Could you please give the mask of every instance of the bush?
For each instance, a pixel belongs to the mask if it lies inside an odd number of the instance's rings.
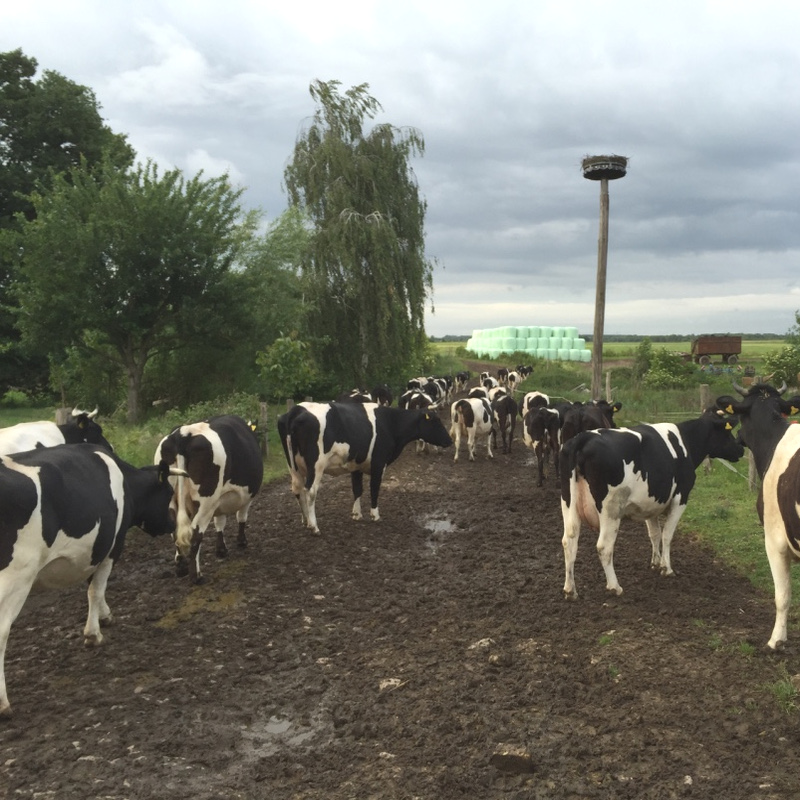
[[[663,349],[656,349],[650,353],[650,366],[644,376],[644,384],[649,387],[656,388],[667,388],[677,386],[686,387],[690,385],[695,374],[694,367],[682,359],[680,355],[675,354]]]
[[[789,385],[797,385],[800,368],[800,344],[783,347],[780,351],[774,351],[765,355],[763,362],[763,370],[766,375],[771,375],[770,382],[774,384],[784,381]]]
[[[0,405],[5,408],[28,408],[33,406],[32,401],[24,391],[16,389],[8,389],[5,393],[0,401]]]

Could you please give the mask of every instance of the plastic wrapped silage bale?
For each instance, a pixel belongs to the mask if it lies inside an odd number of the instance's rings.
[[[540,326],[529,326],[528,331],[528,338],[539,338],[540,334]]]
[[[549,339],[552,335],[552,327],[544,326],[540,326],[539,338]]]
[[[564,361],[568,361],[570,357],[570,348],[559,348],[557,351],[558,359]]]
[[[551,349],[559,349],[562,345],[562,337],[558,336],[550,336],[548,343],[548,347]]]
[[[558,349],[550,348],[547,350],[548,354],[548,359],[551,360],[557,360],[558,358]]]
[[[573,338],[573,347],[581,350],[585,349],[586,343],[584,338]]]
[[[523,338],[517,337],[516,341],[515,350],[518,351],[525,351],[527,344],[527,338]]]
[[[530,351],[534,351],[538,348],[538,344],[539,340],[538,337],[528,337],[526,341],[526,350],[530,352]]]
[[[549,358],[549,350],[546,348],[539,347],[536,352],[536,356],[541,359],[545,359],[545,360]]]
[[[564,334],[564,327],[560,326],[553,326],[551,336],[558,338],[563,338]]]
[[[587,363],[591,362],[591,350],[581,350],[581,360],[583,363]]]
[[[578,327],[565,327],[563,336],[568,337],[573,339],[579,336]]]
[[[573,345],[573,338],[571,337],[564,336],[561,341],[561,348],[572,349]]]
[[[581,354],[583,350],[573,348],[569,350],[569,360],[577,362],[581,360]]]

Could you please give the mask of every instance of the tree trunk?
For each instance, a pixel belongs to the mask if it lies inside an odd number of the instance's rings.
[[[125,357],[125,367],[127,382],[127,423],[135,424],[140,421],[142,413],[140,406],[141,392],[143,377],[145,359],[138,360],[132,356]]]

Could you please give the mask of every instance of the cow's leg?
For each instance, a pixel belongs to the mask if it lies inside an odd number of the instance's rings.
[[[351,474],[351,482],[354,501],[351,517],[355,520],[361,520],[363,517],[361,509],[361,497],[363,493],[363,477],[361,472],[357,471],[353,471]]]
[[[474,426],[468,429],[468,446],[469,460],[474,462],[475,458],[474,456],[475,444],[475,434],[476,432]]]
[[[181,554],[180,550],[176,546],[174,560],[176,577],[186,577],[189,573],[188,561],[187,561],[186,557]]]
[[[373,521],[379,521],[380,517],[378,507],[378,498],[383,475],[385,471],[385,465],[379,464],[373,461],[371,466],[370,475],[370,493],[371,503],[370,516]]]
[[[12,716],[11,709],[7,694],[4,670],[4,659],[11,626],[23,607],[34,581],[35,573],[28,575],[20,575],[14,568],[14,561],[11,565],[5,568],[0,576],[0,719],[6,719]]]
[[[651,569],[661,569],[662,548],[661,546],[662,536],[661,527],[658,517],[654,517],[646,520],[647,531],[651,542],[651,561],[650,563]]]
[[[291,471],[291,490],[295,497],[300,507],[302,524],[309,527],[308,494],[307,489],[304,484],[304,478],[299,472]]]
[[[96,646],[102,643],[103,638],[100,628],[100,619],[110,621],[112,617],[111,612],[105,600],[105,592],[109,576],[113,567],[113,562],[111,558],[106,558],[97,568],[89,580],[89,584],[87,593],[88,599],[88,613],[83,633],[85,646]]]
[[[492,447],[490,437],[487,437],[487,457],[489,458],[493,458]],[[492,428],[492,432],[494,432],[494,428]]]
[[[618,581],[614,570],[613,559],[614,547],[621,520],[613,518],[606,514],[601,513],[600,522],[600,531],[596,547],[602,565],[605,573],[607,582],[606,589],[618,595],[622,594],[623,590]]]
[[[228,549],[227,549],[224,537],[224,531],[226,523],[226,515],[220,514],[214,517],[214,523],[216,535],[216,544],[215,553],[218,558],[226,558],[228,555]]]
[[[685,509],[685,505],[681,505],[674,502],[665,518],[661,534],[661,550],[660,569],[662,575],[671,576],[675,574],[672,569],[671,564],[671,542],[676,531],[680,519]]]
[[[575,584],[574,575],[574,566],[577,554],[579,537],[581,528],[581,521],[576,508],[574,492],[573,500],[569,507],[562,498],[561,506],[564,529],[562,540],[565,564],[565,581],[563,590],[565,598],[572,600],[577,599],[578,595]]]
[[[779,649],[787,641],[788,631],[788,613],[791,601],[791,573],[792,555],[779,528],[777,533],[765,529],[765,546],[774,585],[776,614],[774,627],[767,646],[773,650]]]
[[[452,425],[450,431],[450,435],[453,440],[454,452],[454,461],[457,461],[459,457],[459,453],[461,438],[461,434],[460,425]]]
[[[203,537],[203,531],[198,527],[194,527],[191,540],[189,555],[187,559],[188,565],[190,582],[197,585],[203,584],[205,580],[201,573],[200,556]]]
[[[238,524],[237,545],[238,547],[243,549],[247,547],[248,543],[246,535],[246,524],[248,519],[249,511],[252,501],[252,497],[251,500],[248,502],[238,510],[236,516]]]
[[[534,445],[534,452],[537,460],[538,474],[538,481],[537,486],[540,487],[543,485],[544,475],[544,457],[543,446],[541,442],[536,442]]]

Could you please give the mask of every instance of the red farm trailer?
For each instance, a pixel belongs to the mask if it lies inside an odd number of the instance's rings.
[[[722,361],[730,365],[737,364],[742,351],[742,336],[715,334],[698,336],[692,340],[691,353],[693,361],[702,365],[707,365],[711,363],[714,356],[720,356]]]

